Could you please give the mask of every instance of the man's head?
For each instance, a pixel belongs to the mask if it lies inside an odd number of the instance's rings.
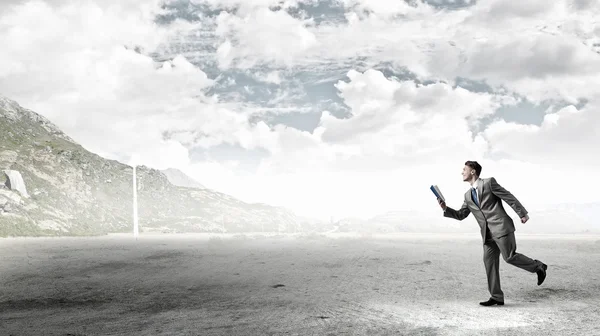
[[[463,178],[463,181],[469,181],[477,179],[480,176],[482,169],[481,165],[476,161],[466,161],[463,170],[462,174]]]

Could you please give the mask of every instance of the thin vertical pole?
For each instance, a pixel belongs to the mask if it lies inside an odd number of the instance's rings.
[[[137,186],[136,169],[136,165],[134,165],[133,168],[133,231],[134,237],[137,241],[138,235],[139,237],[138,216],[137,195]]]

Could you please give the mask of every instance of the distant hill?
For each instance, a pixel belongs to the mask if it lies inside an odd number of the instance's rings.
[[[370,232],[375,233],[398,232],[444,232],[467,233],[479,233],[479,228],[475,218],[471,215],[462,221],[443,217],[441,210],[436,205],[431,212],[413,211],[391,211],[363,220],[359,219],[345,218],[336,222],[336,232]],[[527,208],[530,213],[530,220],[524,224],[520,223],[519,219],[510,206],[504,204],[505,209],[514,222],[518,233],[539,234],[582,234],[589,233],[596,234],[600,233],[600,202],[581,204],[556,204],[538,208],[532,207]]]
[[[372,217],[367,219],[349,218],[344,218],[336,222],[338,232],[359,232],[382,233],[407,232],[460,232],[465,233],[470,232],[474,232],[475,224],[468,220],[460,221],[453,220],[443,217],[440,210],[434,208],[432,212],[425,213],[421,211],[389,211]]]
[[[0,236],[69,235],[88,235],[132,231],[132,167],[113,160],[109,160],[88,151],[73,140],[47,119],[9,99],[0,96],[0,195]],[[248,204],[228,195],[207,189],[200,184],[172,170],[165,172],[141,166],[137,168],[138,186],[139,224],[142,231],[192,232],[233,232],[266,231],[292,232],[318,228],[320,224],[297,216],[287,209],[263,204]],[[8,170],[17,171],[21,174],[30,198],[5,186],[6,175],[1,171]]]
[[[171,168],[166,169],[160,171],[166,176],[170,183],[176,186],[186,187],[200,189],[206,189],[206,187],[201,184],[181,171],[177,169]]]

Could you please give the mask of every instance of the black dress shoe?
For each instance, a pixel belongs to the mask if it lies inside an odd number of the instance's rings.
[[[504,305],[504,302],[502,301],[498,301],[491,298],[489,300],[484,302],[480,302],[480,305],[485,306],[500,305]]]
[[[542,263],[542,265],[539,270],[536,271],[538,278],[537,286],[538,284],[538,286],[542,284],[544,281],[546,277],[546,275],[547,265]]]

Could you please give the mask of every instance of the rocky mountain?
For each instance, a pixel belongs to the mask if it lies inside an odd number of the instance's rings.
[[[201,189],[206,189],[206,187],[201,184],[181,171],[177,169],[171,168],[166,169],[161,171],[173,185],[192,188]]]
[[[132,231],[132,167],[113,160],[109,160],[88,151],[60,130],[46,118],[9,99],[0,96],[0,191],[0,236],[59,235],[85,235]],[[204,188],[184,180],[178,176],[139,165],[137,172],[139,226],[141,231],[218,232],[232,232],[265,231],[294,232],[319,227],[318,223],[297,216],[287,209],[263,204],[248,204],[225,194]],[[21,174],[28,196],[8,187],[6,170]]]

